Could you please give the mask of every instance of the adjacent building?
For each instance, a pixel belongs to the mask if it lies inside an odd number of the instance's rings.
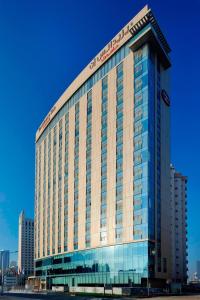
[[[197,261],[196,264],[196,271],[198,279],[200,279],[200,261]]]
[[[9,267],[12,268],[17,268],[17,262],[13,260],[13,261],[10,262]]]
[[[0,270],[4,269],[3,270],[4,272],[9,268],[10,254],[9,250],[0,250]]]
[[[22,274],[26,277],[34,273],[34,222],[31,218],[26,218],[25,215],[24,211],[22,211],[19,217],[19,225],[18,246],[18,274]]]
[[[172,258],[172,279],[177,282],[187,282],[187,276],[188,254],[187,247],[188,249],[187,240],[187,177],[176,171],[174,167],[171,164],[171,201],[170,205],[171,209],[171,230]]]
[[[11,261],[9,267],[9,269],[13,271],[14,272],[18,273],[18,269],[17,262],[15,261]]]
[[[16,286],[17,284],[17,275],[12,273],[10,273],[8,272],[4,277],[4,287],[8,288],[12,288]]]
[[[160,285],[171,277],[171,243],[169,222],[170,216],[170,83],[169,69],[171,65],[169,56],[170,48],[150,8],[145,6],[100,52],[78,76],[55,104],[36,133],[35,231],[35,276],[41,279],[43,288],[55,285],[120,285],[147,284],[147,279],[151,284]]]

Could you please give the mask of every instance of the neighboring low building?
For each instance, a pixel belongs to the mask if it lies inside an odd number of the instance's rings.
[[[9,288],[15,287],[17,284],[17,275],[15,274],[6,274],[4,277],[4,287]]]
[[[187,249],[187,177],[176,171],[174,167],[171,164],[171,231],[172,253],[172,279],[177,282],[187,282],[187,263],[188,265],[187,256],[188,256]]]
[[[18,247],[18,274],[22,274],[26,276],[32,275],[34,271],[34,221],[31,219],[25,217],[25,215],[24,211],[22,211],[19,217],[19,226]]]

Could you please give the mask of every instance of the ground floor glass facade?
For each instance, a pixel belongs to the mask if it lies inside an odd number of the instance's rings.
[[[92,284],[101,285],[105,284],[128,285],[141,283],[141,278],[147,278],[149,245],[147,241],[142,242],[138,242],[105,247],[81,251],[76,251],[72,253],[58,255],[36,261],[35,275],[42,279],[46,279],[51,284],[74,286]]]

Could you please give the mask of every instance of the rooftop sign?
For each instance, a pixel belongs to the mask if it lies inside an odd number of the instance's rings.
[[[56,105],[54,105],[54,106],[44,120],[38,130],[39,130],[39,133],[42,129],[42,131],[47,127],[51,120],[51,118],[53,114],[56,109]]]
[[[49,113],[39,128],[36,134],[36,141],[39,139],[42,133],[61,108],[89,77],[98,69],[121,47],[134,35],[136,31],[140,29],[143,24],[149,20],[148,17],[151,11],[146,4],[145,6],[119,33],[110,41],[84,69],[70,85],[61,96]]]
[[[121,45],[121,42],[123,45],[124,41],[123,43],[124,39],[126,42],[126,36],[131,37],[130,30],[133,26],[135,24],[131,21],[126,27],[122,29],[116,37],[112,40],[111,41],[93,60],[90,64],[90,69],[93,69],[94,67],[98,67],[99,64],[104,63],[104,61],[108,59]]]

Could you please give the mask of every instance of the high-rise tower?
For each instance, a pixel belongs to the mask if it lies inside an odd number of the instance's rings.
[[[24,276],[32,275],[34,271],[34,221],[31,219],[25,217],[25,215],[24,211],[22,211],[19,217],[19,223],[18,244],[18,273],[21,274],[26,275]]]
[[[103,49],[70,85],[51,110],[36,133],[36,184],[35,207],[35,260],[36,264],[35,275],[43,280],[43,285],[50,286],[55,284],[72,285],[108,284],[127,285],[144,282],[148,279],[153,282],[165,282],[171,275],[169,220],[170,214],[170,111],[169,69],[171,65],[169,57],[170,48],[151,10],[145,6]]]

